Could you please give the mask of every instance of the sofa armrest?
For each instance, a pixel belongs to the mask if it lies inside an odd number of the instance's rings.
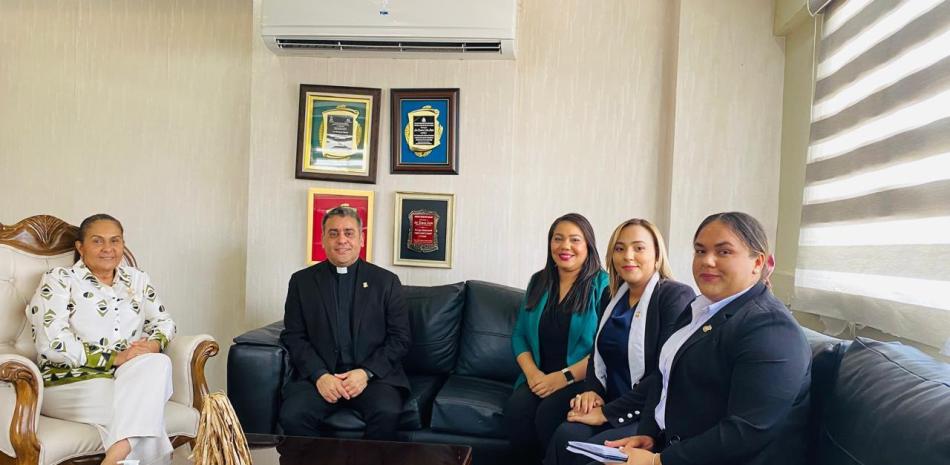
[[[265,326],[248,331],[234,338],[234,343],[239,344],[251,344],[276,347],[282,347],[279,340],[281,331],[284,329],[284,322],[280,320]]]
[[[181,404],[192,406],[200,412],[203,404],[203,396],[209,393],[205,372],[205,366],[208,359],[218,353],[219,347],[216,341],[209,335],[197,335],[195,336],[177,336],[167,345],[165,352],[172,361],[173,373],[173,393],[171,399]]]
[[[6,386],[0,387],[0,427],[6,430],[0,435],[0,451],[7,456],[14,457],[16,465],[35,465],[39,462],[40,445],[36,435],[42,402],[43,390],[43,380],[38,368],[31,360],[16,354],[0,354],[0,383],[12,385],[12,389],[6,389]]]
[[[281,321],[270,325],[247,332],[235,338],[228,354],[227,371],[228,394],[240,422],[247,433],[270,434],[278,434],[278,419],[281,397],[281,389],[290,377],[290,366],[286,350],[279,344],[279,334],[284,325]]]

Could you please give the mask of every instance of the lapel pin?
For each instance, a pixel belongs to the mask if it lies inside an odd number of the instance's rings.
[[[364,288],[368,288],[368,284],[367,282],[363,282],[362,287]]]
[[[641,314],[639,311],[634,314],[634,318],[640,318]]]
[[[706,325],[702,327],[702,329],[704,333],[709,332],[712,328],[712,326],[710,325]]]

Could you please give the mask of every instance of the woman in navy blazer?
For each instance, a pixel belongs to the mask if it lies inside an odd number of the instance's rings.
[[[673,280],[663,236],[655,225],[645,219],[631,219],[619,224],[609,240],[606,257],[610,285],[602,299],[601,318],[584,382],[586,391],[571,400],[571,410],[551,440],[545,458],[545,465],[576,463],[586,463],[585,457],[566,451],[568,441],[583,441],[599,443],[636,434],[636,429],[649,387],[658,380],[657,362],[660,348],[672,332],[677,318],[696,295],[691,287]]]
[[[659,364],[662,383],[650,395],[639,428],[639,435],[617,441],[608,441],[607,446],[622,447],[628,455],[628,464],[641,465],[729,464],[748,465],[794,465],[806,463],[806,427],[809,403],[811,353],[803,332],[788,310],[768,290],[762,279],[769,255],[766,235],[760,223],[746,213],[730,212],[711,215],[702,222],[694,237],[693,273],[701,293],[677,322],[677,328],[661,349]]]

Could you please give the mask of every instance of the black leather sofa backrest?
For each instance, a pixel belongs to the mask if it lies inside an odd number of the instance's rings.
[[[279,343],[279,336],[284,327],[283,320],[271,324],[248,332],[233,339],[235,343],[228,352],[227,365],[227,376],[228,396],[235,408],[239,420],[247,433],[271,433],[277,430],[277,415],[280,405],[280,393],[283,385],[291,379],[292,368],[284,349]]]
[[[901,464],[934,465],[950,463],[950,365],[935,360],[914,348],[897,343],[886,343],[858,337],[847,348],[842,357],[832,392],[823,407],[817,463],[821,465],[841,465],[846,464],[879,465]]]
[[[511,337],[517,312],[525,291],[510,287],[481,281],[466,281],[466,300],[459,356],[455,371],[457,375],[477,377],[513,383],[521,371],[514,359],[511,343]]]
[[[821,411],[824,403],[831,394],[836,380],[839,365],[842,357],[850,342],[825,335],[807,328],[802,328],[812,350],[812,360],[811,373],[812,379],[810,392],[811,396],[812,409],[815,414],[813,418],[817,419],[817,413]],[[817,421],[813,424],[818,425]]]
[[[449,374],[455,366],[459,345],[459,334],[462,318],[462,307],[465,302],[465,287],[464,282],[440,286],[404,286],[403,291],[409,315],[412,341],[409,352],[403,362],[407,374],[432,375]]]
[[[817,446],[819,442],[822,411],[833,389],[840,360],[848,343],[842,340],[822,334],[807,328],[802,327],[812,351],[809,422],[808,437],[809,450],[808,455],[808,463],[815,463],[817,455]]]

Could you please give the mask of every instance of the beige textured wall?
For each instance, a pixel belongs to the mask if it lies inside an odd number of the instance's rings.
[[[305,265],[306,189],[316,186],[358,188],[367,186],[294,179],[293,153],[295,148],[298,87],[299,83],[384,87],[457,87],[461,88],[460,176],[389,175],[389,136],[381,137],[376,193],[374,261],[395,271],[406,284],[427,285],[479,279],[524,287],[531,273],[543,266],[547,228],[555,217],[574,210],[583,213],[593,222],[600,244],[605,243],[614,225],[629,216],[653,217],[657,213],[655,193],[659,188],[658,172],[664,141],[664,92],[671,92],[672,76],[663,73],[672,53],[665,27],[670,21],[671,2],[605,2],[597,9],[584,2],[564,2],[553,10],[543,1],[522,1],[518,13],[518,60],[493,62],[374,59],[353,60],[276,57],[254,39],[247,282],[248,324],[263,324],[280,318],[289,274]],[[392,266],[393,194],[397,191],[452,192],[456,194],[455,266],[449,270]],[[383,131],[389,127],[389,94],[384,92],[380,126]]]
[[[552,219],[574,210],[587,215],[596,229],[601,254],[614,225],[633,215],[657,220],[664,230],[672,229],[681,279],[691,283],[688,261],[692,228],[709,212],[740,207],[762,218],[774,238],[779,155],[783,59],[782,42],[772,37],[772,5],[758,0],[597,2],[566,1],[553,8],[544,0],[522,0],[518,8],[518,60],[497,62],[277,57],[268,51],[255,33],[252,49],[252,91],[247,283],[248,327],[280,319],[289,274],[305,265],[306,192],[309,187],[373,188],[377,196],[374,261],[395,271],[406,284],[431,285],[477,278],[522,287],[545,260],[545,235]],[[461,87],[460,176],[389,175],[388,135],[381,138],[377,184],[370,186],[293,179],[298,89],[299,83],[381,87]],[[392,267],[393,193],[400,190],[455,193],[457,202],[455,264],[452,270]],[[383,91],[381,130],[388,129],[389,94]],[[701,165],[716,176],[698,181],[691,174]],[[730,176],[747,186],[755,182],[755,189],[736,189]]]
[[[280,318],[289,274],[305,266],[306,192],[309,187],[373,189],[377,192],[375,261],[396,271],[407,284],[428,285],[478,278],[521,287],[544,260],[546,231],[553,217],[576,210],[592,219],[601,251],[615,223],[632,216],[654,218],[673,239],[674,263],[682,279],[688,282],[689,239],[698,220],[712,211],[741,207],[761,217],[774,231],[777,187],[752,181],[777,180],[781,112],[782,44],[771,35],[772,6],[759,0],[659,0],[586,2],[519,1],[517,61],[496,61],[289,58],[272,55],[259,39],[260,2],[206,1],[132,2],[107,1],[45,2],[0,0],[0,184],[31,195],[0,196],[0,222],[46,211],[73,222],[94,211],[110,211],[125,221],[131,246],[156,281],[185,332],[211,332],[226,346],[233,334]],[[389,175],[388,92],[383,92],[377,185],[296,180],[293,175],[299,83],[380,87],[461,87],[461,176]],[[455,265],[451,270],[392,267],[393,193],[399,190],[453,192],[457,197]],[[212,365],[212,385],[223,387],[224,356]],[[696,180],[696,169],[707,168],[714,176]],[[719,181],[730,176],[736,179],[721,189]]]
[[[498,197],[492,203],[510,203],[509,234],[501,243],[475,236],[474,243],[483,250],[499,245],[501,256],[514,266],[497,268],[503,283],[524,288],[531,274],[542,267],[547,254],[546,235],[553,219],[572,210],[583,214],[593,223],[602,259],[613,227],[627,218],[636,217],[658,220],[663,192],[668,182],[664,162],[668,149],[668,110],[674,83],[672,64],[675,53],[675,37],[670,33],[676,1],[601,2],[596,9],[588,2],[560,2],[558,9],[543,1],[523,1],[519,22],[519,35],[514,116],[514,158],[510,173],[513,183],[512,197]]]
[[[701,0],[682,0],[680,10],[671,198],[669,247],[673,271],[678,278],[691,284],[692,239],[697,225],[711,213],[730,210],[746,211],[762,222],[773,245],[776,231],[781,138],[783,69],[784,63],[783,41],[772,35],[772,4],[759,0],[740,0],[712,2]]]
[[[0,2],[0,186],[0,222],[11,223],[32,214],[49,213],[75,224],[93,212],[109,212],[124,222],[128,244],[155,284],[183,334],[211,333],[227,348],[230,337],[243,328],[250,67],[251,6],[227,0],[145,2],[141,1],[52,1],[4,0]],[[212,388],[224,388],[225,354],[209,365]]]

